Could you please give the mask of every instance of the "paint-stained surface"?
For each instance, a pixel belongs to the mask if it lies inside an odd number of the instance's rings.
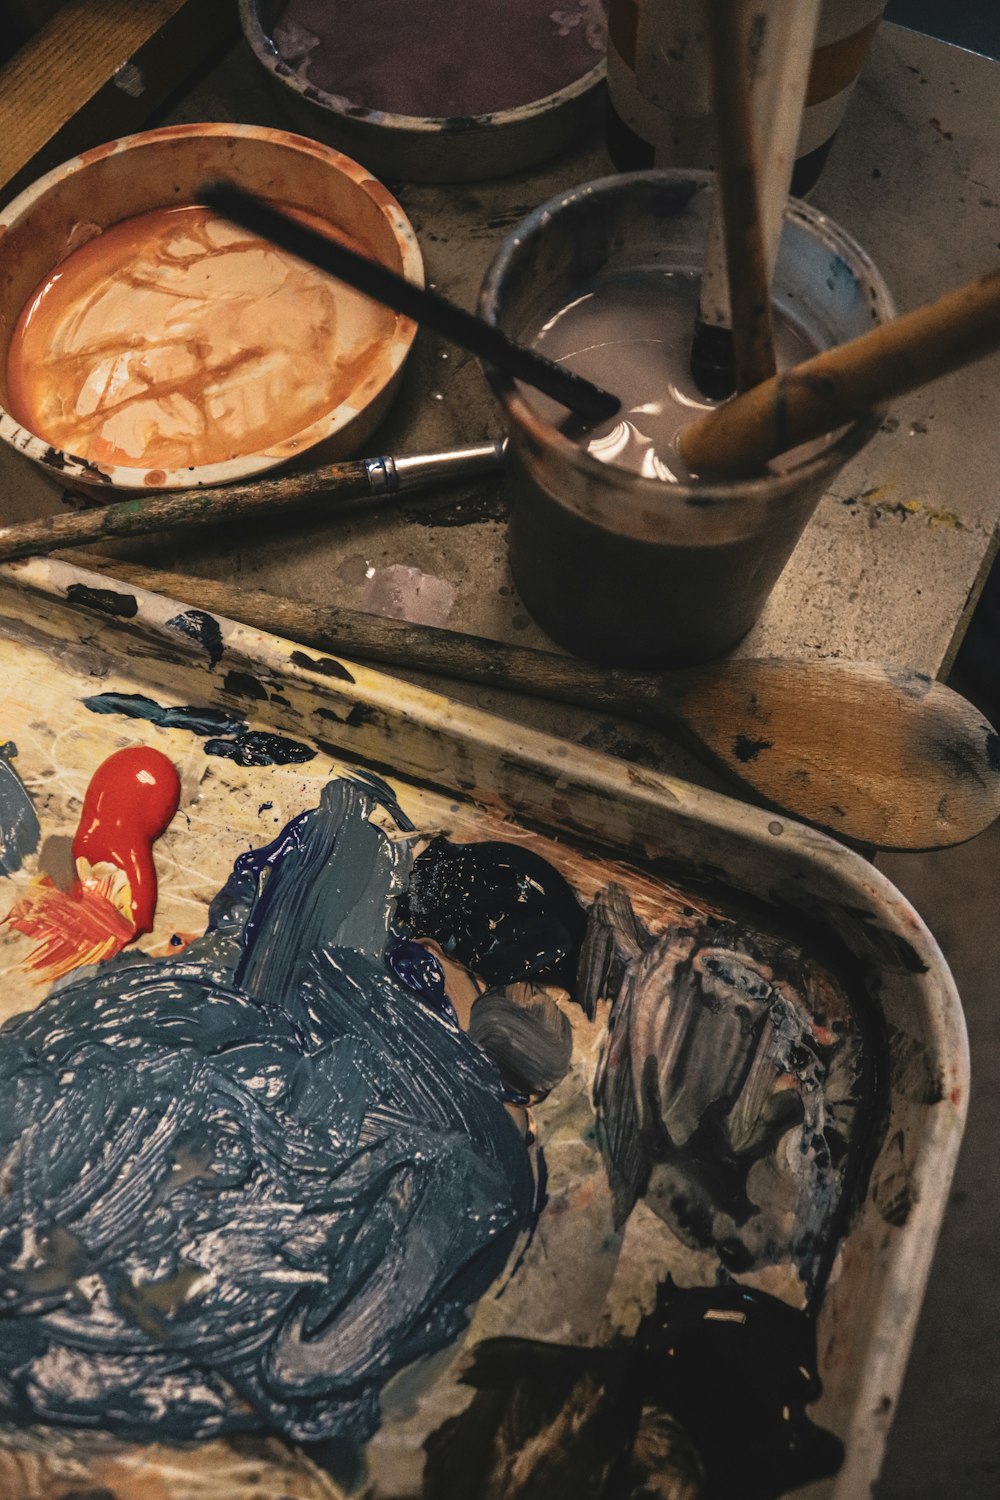
[[[11,905],[43,874],[63,882],[92,772],[112,751],[145,746],[177,767],[181,801],[154,849],[158,891],[153,928],[111,961],[64,976],[46,997],[29,963],[33,942],[9,924],[0,927],[0,1065],[11,1101],[0,1144],[18,1213],[0,1239],[8,1308],[8,1419],[0,1418],[0,1494],[31,1500],[92,1492],[170,1500],[221,1500],[251,1490],[263,1500],[438,1500],[462,1482],[509,1500],[614,1500],[674,1481],[677,1497],[725,1495],[736,1464],[745,1494],[763,1497],[823,1475],[817,1495],[851,1497],[880,1428],[854,1422],[857,1384],[912,1316],[913,1288],[893,1280],[886,1245],[909,1253],[934,1217],[928,1170],[952,1130],[965,1085],[923,1021],[934,961],[911,914],[890,917],[868,871],[852,885],[813,865],[792,824],[732,835],[685,802],[685,790],[621,768],[552,745],[532,764],[498,727],[359,667],[349,681],[294,662],[290,646],[218,621],[225,671],[214,668],[202,640],[174,628],[179,606],[138,594],[135,626],[100,609],[104,580],[84,574],[79,607],[66,607],[67,566],[35,562],[12,569],[15,595],[0,612],[0,668],[12,683],[5,728],[36,806],[42,842],[2,884]],[[247,764],[204,749],[242,736],[279,737],[311,752],[310,760]],[[667,883],[657,868],[678,818],[690,847]],[[891,1047],[863,1017],[889,1005]],[[19,587],[53,574],[54,599]],[[301,1455],[294,1438],[326,1437]],[[99,1408],[107,1432],[83,1426]],[[185,1428],[197,1446],[169,1447]],[[876,1378],[895,1390],[892,1361]]]
[[[822,968],[794,948],[735,923],[707,922],[671,927],[627,963],[612,1001],[609,1043],[595,1085],[600,1138],[613,1190],[616,1220],[623,1223],[641,1197],[692,1248],[716,1247],[721,1263],[734,1273],[785,1262],[794,1266],[811,1302],[830,1271],[845,1210],[878,1147],[882,1110],[877,1091],[887,1049],[875,1019],[855,1008]]]
[[[810,1420],[805,1408],[819,1395],[814,1327],[806,1316],[775,1298],[734,1285],[684,1289],[667,1279],[632,1341],[595,1348],[498,1339],[481,1344],[465,1378],[477,1393],[464,1413],[435,1432],[429,1443],[423,1500],[478,1500],[485,1494],[568,1497],[582,1492],[592,1495],[664,1496],[679,1500],[767,1500],[837,1472],[844,1454],[839,1439]],[[511,1489],[506,1478],[518,1471],[520,1488]]]

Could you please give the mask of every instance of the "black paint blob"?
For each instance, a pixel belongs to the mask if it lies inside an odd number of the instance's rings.
[[[305,762],[315,757],[316,751],[310,747],[286,737],[269,732],[249,730],[233,739],[210,739],[205,742],[205,753],[229,759],[243,766],[280,765]]]
[[[67,600],[74,604],[81,604],[109,616],[132,618],[138,613],[137,599],[132,595],[121,594],[109,589],[92,588],[81,584],[70,584],[66,591]]]
[[[308,670],[349,682],[353,684],[355,680],[349,671],[336,659],[328,657],[314,657],[302,651],[292,651],[290,659],[293,663]]]
[[[835,1473],[843,1461],[843,1447],[839,1439],[807,1418],[805,1407],[819,1398],[822,1387],[818,1376],[815,1325],[805,1313],[763,1293],[734,1283],[714,1288],[677,1288],[669,1280],[659,1289],[656,1309],[640,1323],[636,1339],[645,1397],[675,1416],[698,1450],[705,1470],[704,1500],[770,1500],[802,1485]]]
[[[754,739],[742,734],[735,737],[733,743],[733,751],[740,763],[748,763],[754,760],[763,751],[772,747],[773,742],[763,739]]]
[[[168,627],[189,637],[205,649],[212,667],[216,665],[223,652],[223,644],[221,630],[218,622],[213,615],[198,609],[191,609],[167,621]]]
[[[570,986],[586,924],[585,913],[564,878],[544,859],[521,846],[495,841],[458,845],[438,836],[415,861],[409,887],[397,906],[397,924],[404,933],[435,940],[444,952],[483,977],[490,987],[544,974]]]
[[[538,1500],[607,1500],[664,1493],[670,1478],[702,1500],[770,1500],[838,1471],[844,1455],[839,1438],[809,1420],[805,1408],[820,1396],[814,1324],[804,1312],[738,1284],[682,1290],[668,1281],[659,1288],[656,1308],[640,1322],[634,1343],[592,1349],[511,1338],[480,1342],[465,1380],[477,1389],[469,1408],[443,1424],[427,1441],[423,1500],[472,1500],[501,1490],[500,1481],[516,1460],[521,1478],[520,1493]]]
[[[259,701],[266,700],[268,696],[267,690],[255,675],[235,670],[229,670],[226,675],[224,681],[224,686],[227,692],[246,697]]]

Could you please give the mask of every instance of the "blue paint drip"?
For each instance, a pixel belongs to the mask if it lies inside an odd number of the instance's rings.
[[[248,724],[238,716],[221,709],[188,706],[166,707],[141,694],[105,693],[83,699],[84,706],[96,713],[122,715],[151,722],[163,727],[184,729],[202,737],[241,734],[248,730]]]
[[[446,993],[444,973],[438,961],[432,953],[420,944],[404,938],[398,938],[390,943],[386,953],[386,961],[392,971],[404,985],[422,996],[430,1005],[441,1013],[453,1016],[454,1012]]]
[[[327,784],[318,807],[298,817],[268,847],[243,854],[211,907],[208,933],[176,956],[120,955],[0,1028],[0,1171],[7,1186],[0,1200],[0,1407],[14,1420],[102,1426],[131,1439],[204,1440],[222,1433],[271,1427],[296,1440],[365,1440],[377,1426],[380,1388],[395,1370],[448,1343],[467,1323],[467,1309],[497,1278],[534,1211],[529,1153],[503,1106],[497,1070],[472,1042],[397,981],[384,962],[393,900],[405,886],[413,860],[407,840],[392,840],[369,821],[374,799],[347,779]]]
[[[105,693],[84,699],[84,706],[97,713],[116,714],[145,720],[164,727],[185,729],[206,739],[205,754],[231,759],[244,767],[307,762],[316,756],[315,749],[282,735],[266,731],[250,730],[246,722],[234,714],[217,708],[184,706],[166,707],[140,694]]]
[[[12,742],[6,742],[0,748],[0,875],[8,876],[20,869],[26,856],[37,849],[40,838],[40,826],[30,796],[10,762],[17,756],[17,746]]]

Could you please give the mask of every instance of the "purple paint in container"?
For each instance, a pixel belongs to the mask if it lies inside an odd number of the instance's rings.
[[[279,97],[300,128],[347,153],[379,175],[413,181],[479,180],[525,168],[566,147],[585,129],[597,124],[603,105],[607,42],[607,0],[384,0],[376,5],[367,0],[239,0],[241,23],[251,49],[278,89]]]
[[[562,89],[597,65],[605,53],[607,34],[606,7],[601,0],[491,0],[473,5],[466,0],[383,0],[375,6],[368,0],[288,0],[272,32],[281,56],[315,86],[328,93],[341,95],[357,105],[394,114],[434,117],[477,116],[521,106]]]

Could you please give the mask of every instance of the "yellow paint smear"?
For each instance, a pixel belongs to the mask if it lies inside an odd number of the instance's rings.
[[[852,502],[901,514],[923,517],[930,527],[954,530],[965,530],[965,524],[956,512],[950,509],[935,507],[924,501],[915,499],[906,500],[889,498],[896,485],[892,481],[873,487],[852,498]]]

